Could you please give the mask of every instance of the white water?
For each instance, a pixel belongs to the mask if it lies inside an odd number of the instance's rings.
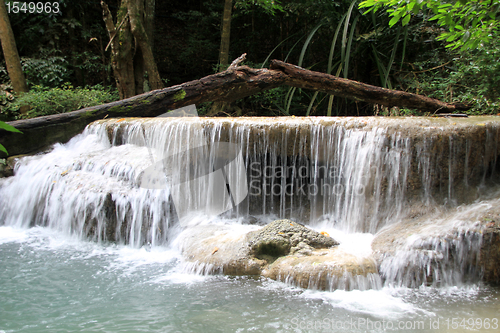
[[[93,125],[66,145],[57,145],[50,153],[22,159],[16,167],[16,176],[0,181],[0,251],[8,254],[2,262],[6,293],[0,301],[3,305],[0,331],[37,331],[50,329],[113,330],[188,331],[201,331],[206,325],[214,331],[311,331],[325,331],[334,320],[377,320],[425,321],[425,328],[430,328],[431,320],[441,318],[441,329],[447,329],[443,321],[457,314],[466,317],[493,318],[500,310],[497,290],[483,286],[476,280],[462,284],[461,270],[469,257],[477,255],[480,243],[472,234],[469,242],[454,244],[467,252],[450,265],[451,270],[436,270],[441,274],[459,275],[437,277],[446,287],[426,287],[426,277],[416,277],[405,270],[408,262],[424,271],[432,266],[432,255],[450,250],[444,242],[428,233],[410,239],[396,256],[383,262],[381,269],[387,286],[379,290],[321,292],[298,289],[282,283],[256,279],[193,275],[194,268],[183,261],[176,238],[181,232],[207,222],[245,230],[256,229],[247,222],[263,224],[280,217],[290,217],[329,234],[340,242],[341,250],[362,257],[369,256],[374,233],[401,220],[406,215],[407,185],[413,154],[418,154],[422,187],[419,194],[428,205],[439,199],[432,197],[430,177],[439,166],[430,153],[431,146],[427,141],[412,152],[410,139],[401,134],[389,134],[383,127],[364,130],[312,124],[307,132],[294,123],[279,131],[257,130],[264,124],[217,122],[213,120],[156,120],[152,121],[136,120],[125,124]],[[241,145],[247,167],[250,198],[220,219],[208,215],[210,202],[205,183],[185,199],[183,210],[199,211],[202,220],[177,218],[169,187],[153,190],[139,187],[141,172],[166,156],[210,143],[209,151],[214,151],[218,139]],[[448,204],[456,199],[451,181],[445,191]],[[25,319],[27,309],[39,315],[30,322]],[[182,164],[170,160],[173,170],[182,170]],[[416,243],[429,251],[413,251]],[[451,158],[448,180],[453,178]],[[447,218],[454,225],[458,218]],[[226,326],[214,325],[221,320]],[[110,128],[114,133],[108,141]]]

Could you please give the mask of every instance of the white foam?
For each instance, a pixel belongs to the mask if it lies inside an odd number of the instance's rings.
[[[215,276],[211,276],[178,272],[174,270],[174,271],[158,277],[154,278],[150,282],[154,283],[163,284],[177,284],[190,285],[207,281],[207,280],[215,278]]]
[[[386,289],[380,290],[367,290],[363,291],[357,290],[350,291],[340,290],[329,292],[306,290],[301,295],[301,297],[312,299],[319,299],[335,308],[341,308],[346,310],[370,315],[381,318],[388,318],[395,319],[404,317],[410,314],[416,314],[423,311],[412,304],[404,301],[400,298],[392,296]]]
[[[160,264],[166,264],[170,263],[178,258],[180,254],[177,251],[163,247],[154,247],[150,248],[145,246],[138,249],[127,246],[120,246],[114,251],[117,256],[115,262],[118,264],[137,267],[147,265]]]
[[[374,237],[374,235],[369,233],[350,233],[337,229],[333,227],[327,222],[321,222],[314,225],[313,229],[319,232],[325,232],[331,237],[340,243],[339,248],[345,252],[362,258],[371,256],[372,252],[371,244]]]
[[[21,229],[15,228],[8,226],[1,226],[0,229],[0,244],[2,244],[14,242],[23,242],[28,238],[28,234],[26,229]]]

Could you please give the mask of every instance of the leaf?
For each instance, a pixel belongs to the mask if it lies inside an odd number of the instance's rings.
[[[14,127],[4,122],[0,121],[0,129],[3,129],[7,131],[19,133],[23,133],[21,131]]]
[[[412,15],[408,14],[405,16],[404,17],[402,21],[402,25],[405,26],[408,24],[411,18],[411,16]]]
[[[8,152],[2,144],[0,144],[0,151],[1,151],[8,155]]]
[[[448,38],[446,38],[447,43],[448,42],[451,42],[457,39],[457,35],[455,34],[450,34]]]
[[[389,25],[391,27],[395,25],[399,20],[399,18],[400,17],[396,16],[394,17],[390,20]]]
[[[418,14],[420,12],[421,8],[420,4],[416,4],[412,9],[412,10],[414,14]]]

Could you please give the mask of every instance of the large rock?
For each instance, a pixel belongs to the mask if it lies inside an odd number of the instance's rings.
[[[275,258],[298,252],[302,254],[310,254],[312,249],[329,248],[340,244],[332,238],[321,233],[317,232],[291,220],[284,219],[273,221],[263,228],[257,231],[249,233],[247,237],[251,255],[263,259],[272,260]]]
[[[209,274],[223,274],[236,276],[243,275],[260,275],[263,268],[267,262],[251,256],[246,238],[246,233],[249,229],[238,228],[234,226],[208,224],[189,227],[182,232],[176,240],[178,246],[183,253],[187,261],[193,264],[193,268],[200,273]]]
[[[331,249],[312,250],[310,254],[306,255],[291,255],[280,257],[265,268],[262,273],[263,276],[276,280],[292,284],[304,288],[324,290],[329,290],[342,289],[347,290],[358,289],[362,290],[367,289],[380,288],[382,285],[377,269],[377,263],[371,258],[361,258],[345,252],[337,248],[329,248]]]
[[[239,226],[217,225],[202,225],[186,228],[178,238],[177,245],[182,251],[187,261],[191,263],[191,269],[200,273],[211,274],[244,275],[261,275],[276,280],[290,283],[299,287],[325,290],[342,289],[363,289],[380,287],[381,283],[377,273],[376,262],[370,258],[360,258],[344,252],[336,247],[339,243],[325,233],[317,232],[291,220],[284,219],[272,222],[266,226],[256,230],[257,226]]]

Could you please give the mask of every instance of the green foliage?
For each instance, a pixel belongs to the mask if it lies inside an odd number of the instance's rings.
[[[445,101],[455,103],[459,102],[471,105],[472,109],[467,113],[472,114],[498,114],[500,107],[500,34],[493,35],[492,42],[482,48],[459,53],[449,50],[445,53],[435,52],[421,61],[417,61],[412,64],[413,70],[400,78],[402,88],[414,92]]]
[[[246,111],[246,115],[256,115],[275,116],[290,115],[284,107],[283,109],[284,102],[284,98],[289,88],[283,86],[268,90],[246,97],[244,101],[244,105],[245,109],[251,109]]]
[[[50,56],[42,59],[28,58],[22,58],[21,61],[24,74],[25,74],[28,86],[36,86],[36,85],[48,87],[55,87],[60,86],[71,78],[71,71],[68,70],[68,64],[65,58],[57,56]]]
[[[12,132],[21,133],[23,133],[14,127],[4,122],[0,121],[0,130],[4,130]],[[8,154],[8,152],[5,147],[1,144],[0,145],[0,151],[6,153],[4,154]]]
[[[106,88],[99,85],[91,87],[79,87],[75,88],[69,84],[65,84],[62,88],[51,88],[40,86],[34,86],[30,92],[20,95],[9,107],[19,111],[21,106],[27,105],[31,108],[26,115],[19,114],[16,118],[29,118],[72,111],[87,107],[98,105],[118,100],[118,95],[117,91]]]
[[[102,77],[103,73],[110,73],[112,69],[110,64],[104,64],[102,61],[102,56],[88,51],[82,52],[74,52],[72,55],[74,61],[74,65],[75,70],[79,70],[84,73],[83,82],[97,82],[102,81]],[[68,80],[63,81],[67,82]]]
[[[500,28],[500,21],[497,17],[500,13],[500,0],[462,0],[458,1],[414,0],[365,0],[359,4],[359,8],[368,8],[365,14],[371,11],[376,11],[382,7],[389,7],[386,10],[392,18],[389,22],[390,27],[401,21],[403,26],[407,25],[410,21],[412,15],[418,14],[426,8],[432,12],[430,20],[435,20],[439,25],[448,29],[446,32],[442,32],[438,39],[446,41],[449,47],[455,49],[460,48],[463,52],[467,49],[476,49],[479,45],[489,43],[492,39],[492,33]]]

